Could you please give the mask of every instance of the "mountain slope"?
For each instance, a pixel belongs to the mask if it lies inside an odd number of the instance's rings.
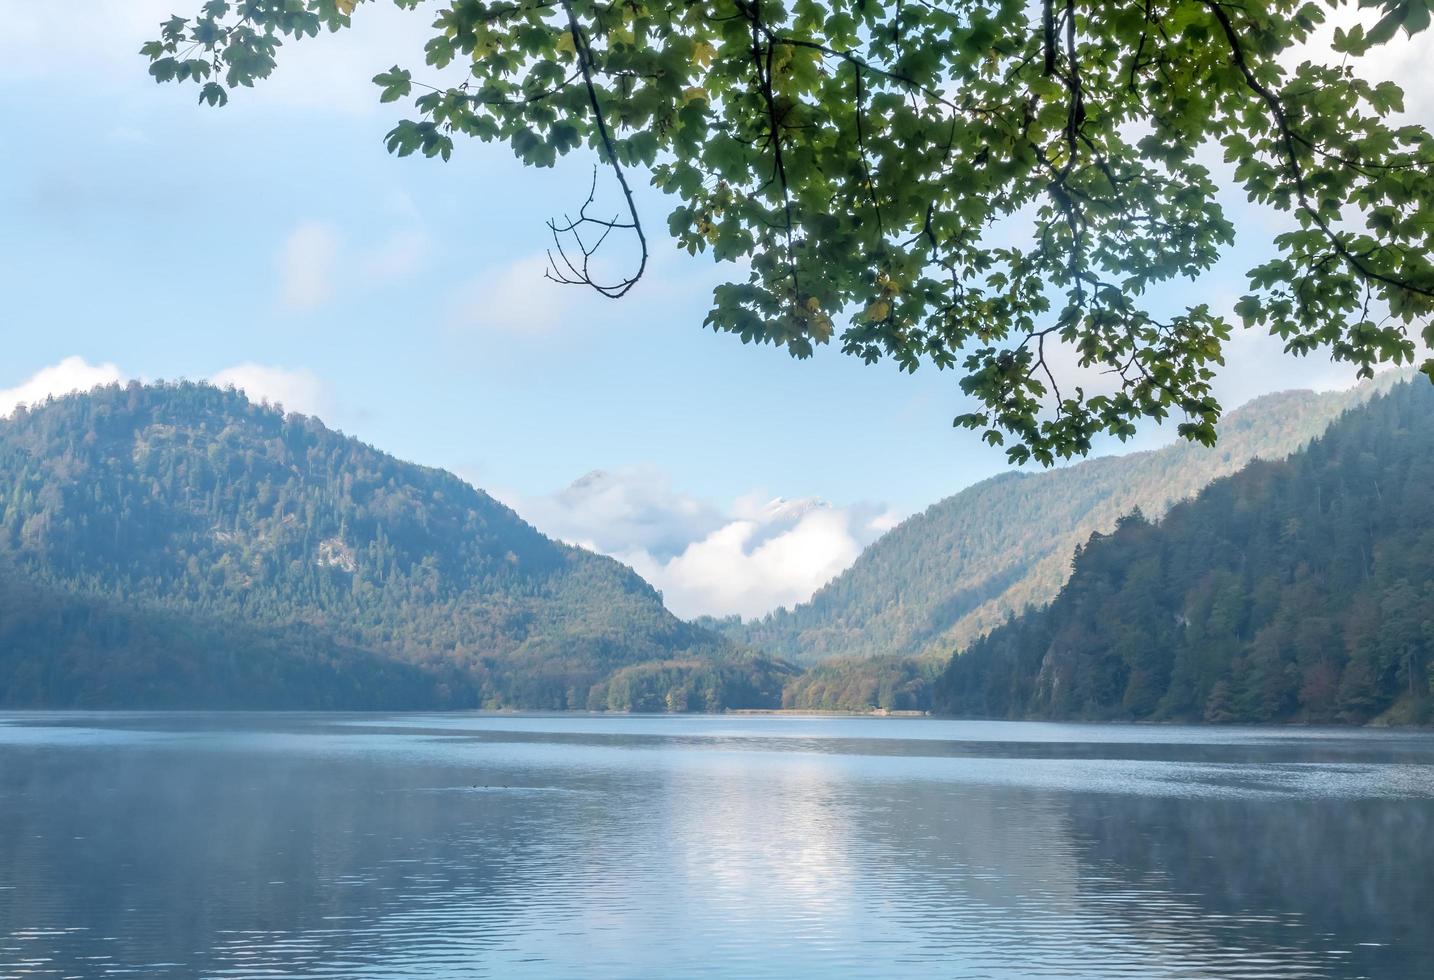
[[[1110,530],[1121,515],[1138,508],[1155,517],[1218,477],[1235,472],[1254,458],[1283,458],[1322,432],[1342,411],[1395,382],[1392,375],[1348,392],[1318,394],[1301,390],[1262,397],[1229,414],[1222,426],[1219,444],[1213,450],[1184,442],[1154,451],[1101,458],[1046,472],[1010,472],[979,483],[914,515],[870,545],[850,568],[817,592],[809,602],[748,623],[723,625],[726,634],[770,654],[807,664],[834,657],[944,655],[997,625],[1014,613],[1050,602],[1067,578],[1071,554],[1093,532]]]
[[[349,708],[402,709],[454,704],[452,692],[465,689],[456,670],[446,680],[455,682],[444,695],[445,678],[422,668],[341,644],[303,623],[281,628],[201,616],[32,585],[11,574],[0,576],[0,705],[11,707],[138,707],[313,709]]]
[[[1096,535],[1076,555],[1072,577],[1051,606],[1005,624],[952,660],[936,686],[934,707],[945,713],[1005,717],[1243,721],[1366,721],[1392,710],[1391,721],[1425,721],[1431,716],[1434,654],[1434,386],[1417,378],[1348,413],[1307,449],[1281,462],[1259,462],[1206,488],[1195,500],[1179,504],[1157,525],[1136,514],[1123,519],[1111,535]]]
[[[764,660],[740,656],[730,642],[668,614],[655,590],[620,563],[546,538],[492,498],[444,472],[403,463],[307,418],[252,404],[234,391],[185,383],[161,386],[114,386],[54,401],[0,424],[0,704],[212,704],[222,700],[250,705],[379,706],[391,703],[544,707],[629,707],[675,690],[673,705],[723,706],[728,683],[774,701],[782,671]],[[672,665],[657,693],[627,678],[618,691],[606,683],[618,671],[653,661]],[[57,644],[69,651],[68,670],[55,674]],[[255,672],[261,660],[272,668],[271,683]],[[46,622],[35,621],[36,607],[55,611]],[[176,656],[188,667],[174,680]]]

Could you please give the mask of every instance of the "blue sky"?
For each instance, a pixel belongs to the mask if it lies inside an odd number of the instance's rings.
[[[395,62],[417,63],[424,18],[364,4],[352,33],[286,49],[277,77],[219,110],[198,107],[192,89],[153,85],[136,50],[169,12],[190,13],[200,0],[0,0],[0,105],[8,148],[0,160],[0,283],[6,342],[0,389],[63,389],[105,377],[216,377],[306,411],[404,458],[451,469],[511,503],[546,531],[625,557],[667,591],[680,612],[754,613],[805,597],[891,522],[1004,467],[1002,455],[949,423],[963,409],[955,374],[864,366],[828,348],[806,363],[700,328],[719,269],[660,240],[649,276],[629,298],[616,303],[541,279],[545,218],[580,203],[591,161],[577,159],[555,171],[526,171],[500,146],[462,144],[451,163],[389,157],[380,139],[397,113],[378,104],[369,76]],[[1270,389],[1352,382],[1348,369],[1285,358],[1269,338],[1241,337],[1221,389],[1228,407]],[[1247,251],[1197,287],[1203,294],[1234,299]],[[648,226],[665,227],[663,202],[647,196]],[[591,470],[605,475],[568,488]]]

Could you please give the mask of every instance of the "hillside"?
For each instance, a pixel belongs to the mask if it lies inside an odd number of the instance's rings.
[[[620,563],[546,538],[493,498],[444,472],[404,463],[308,418],[253,404],[233,391],[185,382],[177,385],[110,387],[49,402],[0,422],[0,704],[15,706],[468,706],[554,708],[704,708],[775,703],[786,668],[741,653],[729,641],[668,614],[655,590]]]
[[[1157,524],[1136,513],[1123,519],[1111,535],[1096,535],[1076,555],[1072,577],[1050,608],[1015,619],[953,658],[936,686],[934,708],[945,713],[999,717],[1237,721],[1426,721],[1430,718],[1434,633],[1434,386],[1418,378],[1348,413],[1307,449],[1282,462],[1257,462],[1174,508]]]
[[[1068,577],[1072,552],[1094,532],[1111,530],[1120,516],[1138,508],[1154,518],[1215,479],[1234,472],[1254,458],[1281,459],[1319,435],[1339,413],[1395,382],[1392,374],[1350,391],[1321,394],[1300,390],[1261,397],[1230,413],[1222,424],[1218,446],[1212,449],[1184,442],[1153,451],[1095,459],[1046,472],[1010,472],[979,483],[914,515],[870,545],[849,569],[818,591],[809,602],[744,624],[727,622],[718,625],[730,636],[770,654],[806,664],[837,657],[914,656],[942,657],[1028,607],[1048,604]]]

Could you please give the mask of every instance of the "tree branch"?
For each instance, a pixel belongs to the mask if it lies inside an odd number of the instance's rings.
[[[606,123],[600,99],[593,79],[594,61],[590,46],[579,25],[570,0],[562,0],[579,67],[604,152],[622,190],[631,220],[627,223],[594,219],[587,216],[586,210],[593,200],[596,178],[594,173],[594,188],[579,213],[579,217],[560,227],[554,220],[548,223],[558,254],[571,273],[571,278],[558,269],[549,251],[551,268],[547,276],[555,282],[588,285],[606,297],[616,299],[625,295],[643,276],[649,256],[648,245],[635,200]],[[640,260],[636,272],[614,284],[599,283],[589,273],[589,259],[614,228],[631,228],[636,234],[640,248]],[[561,237],[565,233],[572,234],[583,254],[580,270],[570,261],[563,248]],[[597,244],[589,247],[582,242],[580,230],[586,223],[602,228]]]

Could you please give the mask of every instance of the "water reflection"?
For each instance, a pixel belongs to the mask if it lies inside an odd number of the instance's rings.
[[[1434,957],[1427,915],[1434,901],[1434,739],[1426,735],[1268,732],[1108,728],[820,719],[221,715],[0,715],[0,976],[464,977],[490,975],[935,975],[965,977],[1423,977]]]

